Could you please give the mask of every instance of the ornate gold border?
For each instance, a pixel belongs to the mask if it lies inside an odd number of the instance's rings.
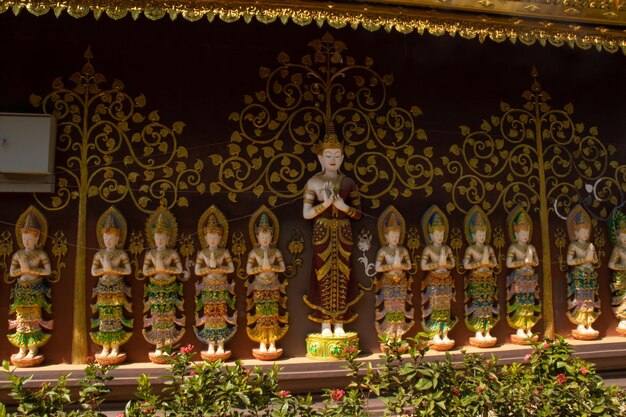
[[[369,31],[383,29],[388,32],[394,30],[406,34],[416,31],[421,35],[426,31],[434,36],[449,35],[470,39],[519,42],[528,45],[534,44],[577,47],[583,49],[595,48],[599,51],[616,52],[620,50],[626,55],[626,14],[624,0],[600,0],[590,7],[587,2],[579,0],[549,0],[541,3],[528,0],[495,2],[491,0],[427,0],[383,2],[379,5],[362,3],[325,3],[313,1],[272,1],[254,2],[240,0],[228,1],[190,0],[173,4],[164,0],[77,0],[73,1],[41,0],[0,0],[0,14],[11,9],[16,16],[23,8],[35,15],[43,15],[51,10],[59,17],[64,11],[77,19],[92,13],[97,20],[103,13],[113,19],[120,19],[130,15],[135,20],[142,14],[152,21],[168,16],[173,20],[179,16],[192,22],[206,17],[210,23],[217,17],[225,22],[232,22],[242,19],[248,23],[254,18],[263,23],[281,22],[286,23],[290,20],[302,26],[314,23],[321,27],[324,23],[337,29],[349,26],[355,29],[360,26]],[[601,8],[604,3],[612,3],[610,8]]]

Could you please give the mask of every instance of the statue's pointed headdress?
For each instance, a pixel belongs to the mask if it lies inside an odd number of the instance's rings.
[[[435,212],[434,212],[432,216],[428,219],[428,233],[432,233],[436,231],[445,231],[446,226],[442,218],[439,213]]]
[[[152,229],[153,233],[170,233],[171,229],[171,227],[167,221],[167,220],[163,214],[164,213],[160,213],[152,226]]]
[[[204,234],[211,233],[222,235],[223,231],[222,227],[218,221],[216,216],[212,213],[211,213],[208,218],[206,224],[204,228]]]
[[[473,217],[470,223],[470,230],[472,234],[476,233],[478,231],[486,231],[487,229],[487,224],[482,214],[483,213],[477,212]]]
[[[520,211],[514,219],[513,224],[513,230],[516,232],[521,230],[525,230],[529,231],[531,227],[531,224],[529,219],[527,215],[524,211]]]
[[[579,212],[576,212],[573,218],[573,226],[574,230],[577,230],[584,227],[590,227],[591,223],[589,218],[586,214],[586,213],[582,211],[577,211]]]
[[[108,214],[105,220],[102,224],[102,233],[107,233],[116,234],[120,237],[122,230],[120,226],[112,214]]]
[[[256,224],[255,230],[257,234],[261,232],[268,232],[273,233],[273,228],[270,223],[267,214],[263,211],[260,216],[260,219],[257,225]]]
[[[395,231],[400,232],[402,231],[402,227],[398,219],[395,214],[396,213],[391,212],[387,218],[383,231],[384,233],[388,233],[390,231]]]
[[[343,153],[343,145],[339,140],[338,136],[335,131],[334,123],[330,120],[326,122],[326,131],[324,136],[322,140],[317,144],[313,148],[313,152],[318,155],[322,154],[324,150],[329,149],[340,149]]]
[[[21,229],[21,233],[30,233],[34,234],[38,236],[41,234],[41,226],[36,216],[30,211],[27,216]]]

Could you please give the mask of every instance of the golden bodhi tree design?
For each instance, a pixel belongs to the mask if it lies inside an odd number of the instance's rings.
[[[132,97],[124,91],[124,84],[117,79],[108,87],[104,75],[97,73],[91,63],[92,54],[89,48],[84,55],[86,62],[80,71],[69,77],[73,87],[67,87],[60,76],[52,82],[52,91],[44,97],[31,95],[31,104],[56,117],[58,121],[57,154],[57,182],[56,193],[50,197],[34,196],[40,205],[50,211],[69,210],[72,202],[77,201],[77,229],[73,308],[72,363],[83,363],[87,356],[86,278],[87,208],[90,197],[112,204],[130,199],[138,210],[148,213],[159,207],[188,206],[188,199],[180,194],[189,191],[204,192],[204,185],[201,181],[202,161],[197,160],[192,167],[187,167],[188,150],[177,142],[185,124],[177,120],[171,127],[161,122],[157,110],[144,115],[139,111],[147,104],[144,95]]]
[[[617,151],[613,145],[605,146],[598,137],[598,130],[595,126],[585,130],[584,124],[573,119],[574,108],[570,102],[562,108],[552,108],[549,103],[552,97],[540,87],[536,71],[533,67],[531,88],[521,95],[526,102],[520,107],[514,107],[503,101],[500,106],[501,114],[482,121],[479,130],[473,130],[466,126],[460,126],[463,142],[451,146],[448,157],[441,158],[451,181],[444,184],[444,188],[452,197],[446,208],[449,214],[457,210],[465,214],[476,204],[490,214],[497,210],[509,212],[519,203],[530,213],[538,213],[540,220],[543,278],[543,316],[545,333],[550,336],[554,333],[554,316],[553,311],[549,217],[550,212],[564,219],[571,208],[580,202],[598,218],[607,218],[611,208],[621,203],[626,186],[626,167],[609,158]]]
[[[304,177],[316,170],[317,164],[310,149],[325,132],[327,120],[332,121],[344,145],[346,160],[343,165],[359,185],[362,198],[368,200],[372,209],[380,206],[382,196],[409,197],[417,190],[422,190],[426,196],[433,192],[432,183],[434,175],[442,175],[442,168],[434,168],[431,162],[433,154],[432,147],[419,146],[418,154],[416,140],[426,140],[426,132],[416,126],[415,119],[423,113],[416,105],[407,110],[399,106],[396,99],[388,97],[388,88],[393,82],[393,75],[380,75],[373,68],[374,61],[367,57],[362,64],[345,54],[348,46],[327,34],[309,43],[312,53],[302,56],[298,62],[292,60],[284,51],[278,55],[276,68],[259,67],[259,76],[265,83],[263,89],[251,95],[244,95],[244,109],[230,114],[230,119],[238,124],[238,129],[231,135],[227,156],[211,155],[212,163],[218,168],[217,179],[209,185],[211,194],[225,191],[233,203],[241,193],[252,193],[274,206],[281,201],[292,200],[302,194]]]

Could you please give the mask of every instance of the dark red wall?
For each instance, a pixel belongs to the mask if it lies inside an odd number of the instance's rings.
[[[428,146],[434,146],[436,156],[446,155],[451,144],[462,141],[459,124],[478,129],[482,120],[498,114],[501,101],[521,105],[521,94],[531,86],[530,68],[536,66],[542,87],[551,94],[553,107],[561,107],[570,102],[575,106],[574,120],[599,128],[601,141],[619,148],[613,159],[626,163],[626,102],[626,58],[621,54],[561,48],[462,39],[457,37],[378,32],[289,24],[233,23],[163,19],[155,22],[144,19],[75,19],[65,15],[35,17],[24,12],[17,17],[8,12],[0,15],[0,112],[37,112],[29,103],[30,94],[47,95],[55,78],[68,78],[83,67],[86,47],[91,47],[95,69],[106,76],[108,83],[122,79],[130,96],[146,94],[148,110],[157,109],[166,125],[179,120],[187,124],[181,136],[182,144],[192,150],[192,156],[206,161],[202,179],[207,183],[215,180],[216,171],[208,157],[215,152],[225,156],[225,145],[237,126],[228,116],[243,109],[243,97],[264,87],[258,75],[258,66],[277,67],[276,56],[283,50],[294,59],[311,52],[307,44],[327,32],[348,45],[348,54],[361,61],[367,56],[374,59],[374,69],[381,74],[393,73],[395,81],[388,90],[403,107],[419,106],[424,113],[416,123],[428,133]],[[60,213],[46,213],[51,231],[64,230],[70,245],[62,281],[52,285],[55,327],[51,341],[43,348],[49,363],[70,362],[73,273],[75,234],[75,205]],[[279,344],[285,348],[285,357],[304,356],[306,334],[318,328],[305,317],[308,312],[301,299],[306,290],[310,264],[308,239],[302,271],[289,283],[290,332]],[[211,204],[217,204],[229,219],[239,219],[252,214],[262,202],[252,194],[239,196],[240,205],[229,202],[224,194],[212,195],[189,194],[189,207],[174,209],[181,232],[194,233],[199,215]],[[375,232],[375,219],[389,203],[403,212],[409,226],[418,226],[423,212],[434,202],[443,207],[450,201],[441,184],[454,178],[437,177],[433,184],[434,192],[430,197],[382,201],[380,209],[364,208],[367,215],[354,229],[356,234],[362,226]],[[133,281],[134,336],[125,347],[131,362],[145,362],[150,348],[141,335],[142,283]],[[359,318],[352,328],[358,329],[364,352],[378,351],[373,321],[374,294],[368,293],[358,305]],[[0,230],[14,231],[12,224],[34,200],[31,194],[1,194]],[[281,248],[285,254],[289,229],[300,226],[309,237],[311,224],[300,218],[301,201],[275,211],[282,224]],[[244,287],[240,279],[237,283],[240,329],[230,344],[237,358],[250,358],[252,345],[245,332]],[[571,327],[564,316],[565,278],[552,258],[553,270],[557,332],[566,333]],[[597,327],[605,335],[612,334],[616,321],[610,309],[607,271],[601,270],[602,315]],[[94,222],[109,205],[92,198],[89,202],[88,266],[97,245]],[[199,344],[193,333],[193,284],[185,283],[187,330],[183,343]],[[127,201],[118,205],[133,230],[142,231],[147,217]],[[0,283],[0,323],[7,323],[10,285]],[[0,356],[6,358],[16,350],[6,340],[7,326],[0,326]],[[469,335],[461,320],[452,334],[463,345]],[[503,341],[510,332],[503,317],[495,331]],[[247,218],[233,222],[232,230],[243,230],[247,237]],[[492,225],[504,225],[505,215],[497,211],[491,219]],[[534,244],[540,244],[538,219],[535,215]],[[453,226],[462,226],[462,215],[449,216]],[[458,316],[463,312],[460,294],[455,308]],[[413,289],[418,290],[423,272],[419,272]],[[462,294],[462,278],[457,276],[457,291]],[[505,303],[503,272],[500,301]],[[87,277],[89,294],[95,279]],[[553,228],[563,223],[553,216]],[[415,307],[419,313],[419,296],[415,294]],[[307,151],[303,157],[312,162],[313,156]],[[95,345],[90,345],[91,353],[97,352]],[[376,245],[370,254],[372,261]]]

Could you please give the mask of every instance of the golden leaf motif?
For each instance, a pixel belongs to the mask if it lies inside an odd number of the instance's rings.
[[[261,185],[256,185],[258,186],[254,187],[253,192],[255,194],[257,198],[260,197],[264,190],[264,187]]]
[[[221,155],[215,154],[213,154],[209,156],[214,166],[220,166],[222,163],[223,159]]]
[[[221,187],[218,183],[214,182],[212,182],[209,187],[210,193],[212,196],[220,191],[221,191]]]
[[[306,149],[319,141],[326,130],[326,118],[330,117],[342,139],[346,156],[351,157],[351,161],[344,161],[343,170],[357,174],[381,177],[390,182],[381,190],[371,190],[362,183],[372,178],[354,178],[362,192],[362,199],[373,201],[395,188],[398,196],[408,196],[429,186],[434,176],[432,163],[426,155],[415,155],[415,140],[426,140],[426,132],[415,125],[415,118],[423,113],[419,107],[402,108],[396,98],[390,97],[387,87],[393,83],[393,75],[379,75],[373,68],[374,60],[365,57],[364,64],[357,63],[355,59],[344,55],[347,45],[328,34],[308,44],[314,51],[295,60],[303,64],[293,64],[287,53],[281,51],[276,68],[261,67],[258,74],[265,84],[255,92],[244,95],[244,109],[230,115],[230,120],[237,123],[237,130],[232,134],[228,149],[230,157],[212,158],[213,165],[220,167],[217,182],[228,193],[254,193],[260,183],[264,184],[263,195],[272,206],[280,199],[294,198],[301,194],[304,180],[302,171],[314,172],[318,168],[315,156]],[[408,158],[397,158],[398,149],[403,150]],[[394,155],[387,155],[386,150],[395,147]],[[376,171],[384,163],[383,175]],[[285,88],[289,84],[298,88]],[[245,146],[246,152],[242,154],[241,149]],[[242,147],[234,147],[238,142]],[[335,77],[339,73],[345,76]]]
[[[268,159],[273,157],[275,154],[275,150],[273,147],[265,146],[267,147],[263,147],[263,156]]]

